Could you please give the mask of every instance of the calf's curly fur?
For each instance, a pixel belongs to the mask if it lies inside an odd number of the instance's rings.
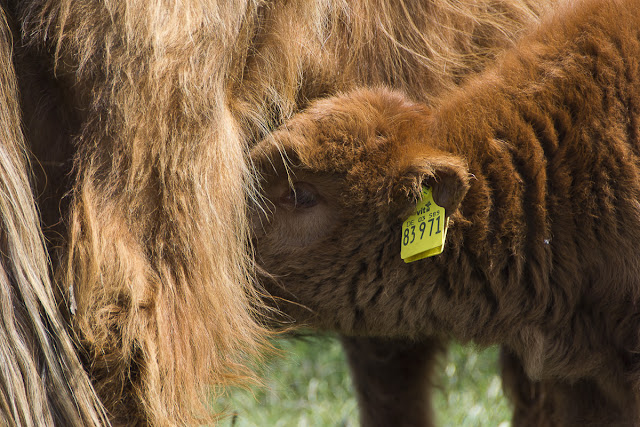
[[[635,425],[640,418],[638,403],[638,315],[640,263],[634,246],[640,237],[640,31],[640,2],[633,0],[610,2],[585,1],[561,8],[492,67],[447,96],[433,110],[388,90],[361,90],[316,102],[255,148],[252,155],[263,174],[267,204],[255,237],[258,260],[270,275],[263,277],[270,291],[283,298],[282,308],[299,320],[348,334],[421,340],[434,334],[485,345],[503,343],[522,366],[527,376],[553,392],[545,404],[548,419],[535,421],[547,425]],[[444,207],[451,221],[443,254],[406,265],[399,257],[401,221],[408,216],[424,184],[433,188],[435,202]]]

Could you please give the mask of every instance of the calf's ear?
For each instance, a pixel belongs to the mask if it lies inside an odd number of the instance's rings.
[[[459,207],[469,188],[470,175],[466,163],[462,158],[452,155],[442,155],[435,157],[415,159],[401,170],[396,193],[402,195],[407,202],[407,209],[410,210],[420,196],[423,186],[431,186],[434,202],[444,208],[446,216],[453,214]]]

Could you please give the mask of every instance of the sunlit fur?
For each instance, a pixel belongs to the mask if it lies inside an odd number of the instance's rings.
[[[390,90],[360,90],[316,102],[255,148],[253,157],[264,175],[266,206],[262,226],[255,231],[258,260],[271,275],[264,275],[270,291],[282,298],[280,307],[301,321],[349,334],[421,340],[438,334],[481,345],[503,344],[530,379],[540,381],[545,419],[527,419],[527,412],[516,412],[516,423],[540,425],[636,425],[640,419],[638,307],[640,300],[640,265],[637,248],[640,232],[640,6],[639,0],[611,1],[580,1],[564,6],[481,75],[470,80],[431,109]],[[452,218],[443,254],[406,265],[400,258],[401,224],[413,209],[423,184],[433,186],[434,199]],[[296,208],[279,196],[290,180],[315,191],[316,205]],[[320,231],[311,225],[322,222]]]
[[[81,345],[81,354],[102,400],[115,423],[188,424],[209,421],[206,404],[209,387],[229,385],[248,373],[244,364],[259,348],[264,329],[253,319],[262,305],[255,296],[247,240],[246,201],[254,198],[252,171],[247,166],[245,150],[315,98],[357,86],[385,84],[411,92],[427,103],[471,72],[481,69],[518,36],[522,28],[535,23],[548,2],[521,0],[468,2],[372,0],[364,1],[314,0],[283,2],[194,0],[172,3],[143,0],[8,0],[18,40],[14,57],[19,74],[25,129],[35,160],[39,200],[63,305],[77,307],[69,317]]]

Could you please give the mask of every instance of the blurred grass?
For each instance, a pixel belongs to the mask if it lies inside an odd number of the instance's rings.
[[[250,390],[234,390],[216,401],[215,410],[224,410],[233,415],[221,421],[219,426],[252,427],[358,426],[357,404],[352,389],[347,364],[338,340],[331,337],[306,337],[294,339],[281,339],[274,342],[275,346],[281,350],[281,356],[269,357],[264,365],[264,387],[255,387]],[[439,426],[463,427],[490,426],[508,427],[511,412],[503,395],[497,369],[498,349],[492,348],[479,352],[469,347],[452,345],[442,370],[439,389],[435,394],[434,402]]]

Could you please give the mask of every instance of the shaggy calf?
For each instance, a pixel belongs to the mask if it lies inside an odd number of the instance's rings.
[[[6,39],[6,67],[16,67],[23,116],[1,124],[17,135],[22,121],[27,144],[34,156],[35,191],[57,283],[58,301],[79,340],[79,353],[113,424],[190,425],[213,421],[206,404],[211,390],[236,382],[248,372],[243,363],[261,346],[264,330],[255,319],[260,303],[252,284],[252,266],[247,247],[246,200],[253,197],[253,176],[247,165],[247,149],[313,99],[361,84],[384,84],[420,93],[425,101],[487,63],[537,17],[551,0],[482,0],[473,2],[372,0],[307,0],[291,2],[232,0],[190,0],[170,3],[146,0],[8,0],[1,3],[13,31],[13,50]],[[0,407],[1,416],[17,420],[18,412],[38,411],[40,406],[54,406],[47,399],[61,399],[72,417],[76,415],[67,395],[50,387],[26,398],[13,384],[20,373],[38,379],[37,344],[33,346],[34,369],[17,369],[0,380],[13,407]],[[4,205],[8,219],[21,201],[31,202],[28,182],[0,170],[0,185],[14,186],[22,197]],[[39,322],[37,309],[20,318],[5,309],[7,332],[20,337],[22,325]],[[37,240],[41,233],[34,215],[20,225],[27,231],[7,238],[10,245],[27,235]],[[6,270],[33,261],[20,252],[7,252]],[[22,279],[13,285],[26,292],[49,285]],[[40,252],[36,272],[45,280],[49,270]],[[20,310],[22,301],[5,290],[0,295]],[[89,413],[96,397],[88,389],[84,405]],[[18,109],[15,87],[8,98],[10,106]],[[9,351],[18,349],[19,340],[5,342]],[[9,158],[7,163],[25,169],[19,159]],[[54,370],[54,382],[69,380]],[[48,352],[53,343],[36,342]],[[65,339],[62,328],[51,333]],[[90,424],[85,416],[76,425]],[[61,418],[64,426],[74,422]],[[30,349],[21,349],[28,359]]]
[[[255,148],[251,156],[264,177],[265,207],[256,219],[256,258],[269,274],[262,277],[282,309],[300,321],[348,334],[422,340],[430,336],[448,336],[482,345],[503,344],[519,359],[527,376],[553,391],[548,422],[568,426],[582,423],[630,425],[640,420],[638,403],[640,335],[640,260],[635,249],[640,231],[640,1],[584,2],[558,12],[490,69],[454,92],[432,110],[387,90],[362,90],[316,102]],[[424,186],[432,187],[433,198],[450,221],[442,254],[407,264],[400,257],[402,223],[415,210]]]

